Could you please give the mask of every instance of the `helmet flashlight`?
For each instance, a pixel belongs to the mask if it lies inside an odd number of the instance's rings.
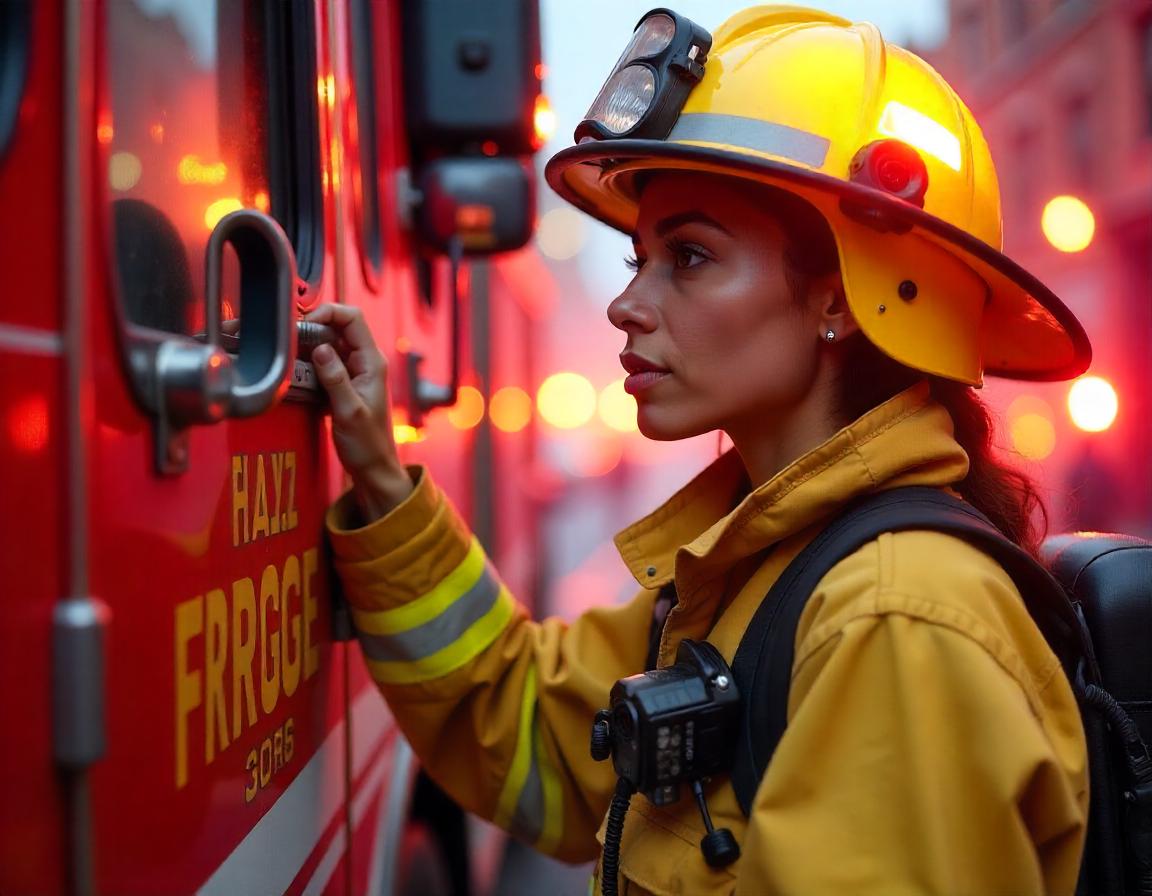
[[[646,13],[637,24],[632,37],[574,134],[575,141],[629,138],[663,139],[671,130],[690,91],[703,77],[705,60],[713,42],[710,33],[679,14],[664,8],[657,8]]]

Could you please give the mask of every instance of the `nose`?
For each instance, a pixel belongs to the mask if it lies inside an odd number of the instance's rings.
[[[652,301],[643,298],[636,286],[636,278],[630,285],[608,305],[607,315],[613,326],[627,333],[639,332],[644,333],[653,331],[657,328],[658,316]]]

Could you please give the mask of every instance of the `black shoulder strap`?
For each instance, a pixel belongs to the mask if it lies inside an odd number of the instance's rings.
[[[793,560],[761,603],[741,641],[731,666],[745,709],[732,772],[732,782],[741,807],[747,816],[758,786],[787,724],[787,703],[794,656],[795,636],[801,614],[815,587],[837,563],[884,533],[908,530],[937,531],[961,537],[991,556],[1011,575],[1032,616],[1071,677],[1085,657],[1094,665],[1090,644],[1076,612],[1062,588],[1036,560],[1005,537],[981,512],[939,489],[924,487],[904,487],[869,496],[854,504],[832,522]]]

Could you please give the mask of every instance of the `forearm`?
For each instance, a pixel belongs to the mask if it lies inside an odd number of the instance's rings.
[[[363,524],[367,525],[380,519],[399,506],[413,492],[414,484],[408,470],[398,465],[383,465],[363,471],[352,478],[352,493]]]
[[[427,475],[418,470],[413,491],[385,517],[356,530],[351,495],[334,506],[329,521],[334,548],[367,665],[420,758],[442,787],[470,810],[493,820],[542,850],[573,859],[590,857],[597,850],[593,836],[612,789],[611,768],[591,762],[587,746],[588,727],[596,708],[604,704],[614,679],[641,670],[652,601],[587,613],[570,628],[559,620],[534,623],[501,583],[477,542]]]
[[[520,616],[468,666],[443,678],[417,684],[380,684],[400,726],[431,777],[468,810],[495,823],[539,851],[571,861],[589,860],[599,851],[594,835],[606,810],[615,780],[610,765],[592,761],[587,745],[590,722],[596,708],[604,702],[609,688],[607,662],[572,668],[565,659],[573,632],[555,618],[539,624]]]

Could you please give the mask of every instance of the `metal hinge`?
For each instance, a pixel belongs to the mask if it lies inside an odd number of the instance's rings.
[[[60,765],[73,769],[82,769],[103,758],[106,748],[105,710],[105,632],[109,615],[108,607],[100,600],[85,596],[64,599],[55,606],[53,622],[53,691],[54,757]]]

